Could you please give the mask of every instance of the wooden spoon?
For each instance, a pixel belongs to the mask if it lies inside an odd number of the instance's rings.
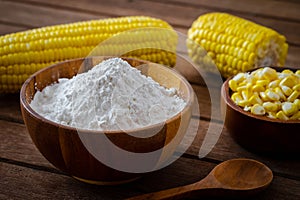
[[[273,178],[273,173],[268,167],[261,163],[257,161],[250,159],[238,158],[240,159],[233,159],[223,162],[218,165],[202,180],[192,184],[175,188],[164,190],[157,192],[147,194],[133,197],[126,200],[142,200],[149,199],[153,200],[166,199],[178,199],[201,195],[229,197],[230,196],[238,197],[243,196],[252,195],[266,188],[271,182]]]

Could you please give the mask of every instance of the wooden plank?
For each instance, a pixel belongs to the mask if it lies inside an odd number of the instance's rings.
[[[270,167],[275,173],[281,174],[288,177],[292,177],[298,180],[300,179],[300,163],[297,159],[292,160],[289,158],[284,158],[274,157],[272,158],[265,155],[260,155],[256,153],[251,152],[237,144],[230,135],[226,128],[220,123],[212,123],[212,137],[217,137],[219,133],[218,130],[223,129],[218,141],[210,153],[206,157],[206,158],[219,160],[224,161],[232,158],[236,158],[243,157],[255,159],[264,163]],[[186,153],[192,155],[198,156],[200,148],[203,144],[202,144],[208,128],[209,122],[201,120],[200,123],[200,127],[198,128],[198,132],[196,137],[192,144]]]
[[[92,19],[96,19],[102,16],[96,15],[85,13],[75,13],[71,11],[52,8],[43,7],[32,5],[22,4],[11,2],[5,1],[1,1],[1,8],[0,17],[1,21],[4,21],[12,23],[18,23],[26,25],[29,27],[38,27],[58,24],[76,22],[74,21],[79,21]]]
[[[15,32],[23,31],[29,28],[25,27],[24,27],[16,25],[8,24],[4,24],[4,23],[0,21],[0,35],[3,35]]]
[[[103,187],[99,187],[82,183],[68,176],[36,170],[28,168],[4,163],[0,163],[1,172],[0,170],[1,179],[0,198],[3,199],[95,199],[99,198],[104,199],[119,199],[127,194],[127,190],[126,186],[117,190],[116,188]]]
[[[170,166],[156,172],[151,173],[136,181],[128,184],[117,186],[100,186],[85,184],[78,181],[68,176],[36,170],[29,168],[4,163],[0,163],[1,173],[0,199],[22,199],[30,197],[30,199],[111,199],[122,199],[142,194],[161,190],[192,183],[205,177],[205,176],[214,166],[214,164],[196,160],[181,158]],[[264,192],[250,199],[283,199],[296,200],[300,198],[299,189],[299,181],[292,180],[280,177],[275,177],[269,188]],[[211,199],[208,196],[201,199]]]
[[[20,162],[22,162],[45,167],[54,168],[40,153],[34,145],[25,127],[25,125],[17,123],[9,122],[0,120],[0,136],[1,140],[0,153],[0,158],[8,159]]]
[[[300,51],[300,47],[290,46],[289,47],[288,52],[286,60],[286,66],[296,67],[300,68],[300,57],[299,59]]]
[[[19,99],[19,94],[0,94],[0,119],[5,120],[18,122],[23,123],[23,120],[21,115]]]
[[[0,150],[0,157],[17,161],[41,166],[51,168],[52,166],[37,150],[31,140],[26,130],[25,125],[0,120],[0,141],[3,141]],[[253,158],[265,163],[276,173],[289,177],[295,177],[300,179],[300,163],[295,160],[293,161],[270,158],[254,154],[242,148],[234,142],[227,132],[223,129],[221,136],[213,149],[205,159],[212,159],[218,162],[233,158],[244,157]],[[209,122],[201,120],[200,122],[196,119],[192,119],[192,124],[187,134],[189,136],[183,141],[182,147],[189,147],[187,154],[196,157],[197,159],[200,146],[201,146],[209,125]],[[217,130],[222,129],[222,124],[211,122],[214,137],[217,137]],[[191,137],[197,133],[197,135],[195,139]],[[188,146],[192,143],[190,147]]]
[[[221,0],[223,1],[215,0],[196,0],[198,1],[190,0],[165,0],[164,3],[168,4],[172,3],[173,4],[177,4],[183,6],[204,7],[208,9],[217,10],[225,12],[231,12],[242,13],[246,15],[258,16],[262,16],[268,18],[275,18],[293,21],[300,21],[300,5],[295,3],[298,1],[284,0],[280,1],[276,0],[263,0],[265,1],[257,0],[242,0],[244,1],[236,0]],[[145,0],[148,1],[160,1],[158,0]]]
[[[89,12],[97,15],[116,16],[139,15],[147,15],[163,19],[175,26],[189,28],[194,20],[199,16],[208,12],[221,11],[220,9],[203,7],[195,5],[190,6],[167,3],[163,1],[132,1],[122,0],[100,1],[87,0],[85,1],[77,1],[67,0],[63,1],[55,0],[50,1],[44,0],[18,0],[16,5],[23,5],[29,6],[29,3],[33,5],[38,4],[41,8],[48,10],[48,7],[56,7],[55,11],[62,10],[66,12],[76,11],[76,15],[89,13]],[[271,18],[268,18],[253,14],[236,13],[229,10],[228,12],[264,25],[274,29],[285,35],[292,44],[300,45],[300,22],[295,22]],[[283,7],[285,11],[289,12],[289,7]],[[287,15],[292,17],[292,14]],[[176,13],[176,16],[173,14]],[[61,6],[54,6],[59,5]]]

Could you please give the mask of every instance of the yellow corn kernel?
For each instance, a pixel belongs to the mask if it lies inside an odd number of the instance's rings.
[[[230,89],[235,92],[237,91],[237,81],[233,79],[231,79],[231,81],[230,79],[228,83],[230,88]]]
[[[260,92],[259,95],[263,101],[270,101],[270,100],[267,96],[265,92]]]
[[[276,113],[276,118],[282,120],[289,120],[289,118],[285,115],[283,111],[280,111]]]
[[[286,69],[284,70],[280,73],[287,74],[293,74],[293,71],[289,70],[290,69]]]
[[[256,85],[260,85],[264,87],[268,85],[270,82],[271,81],[265,80],[258,80],[256,83]]]
[[[276,112],[280,109],[281,105],[277,103],[268,102],[264,102],[262,105],[267,112]]]
[[[264,107],[258,104],[256,104],[252,106],[251,109],[251,113],[257,115],[265,115],[266,112],[265,111]]]
[[[279,86],[280,80],[278,79],[276,80],[275,80],[269,83],[268,86],[270,88],[275,88]]]
[[[292,87],[294,88],[291,88],[295,91],[300,91],[300,84],[298,84]]]
[[[290,88],[294,88],[292,87],[297,84],[297,80],[294,78],[292,77],[294,76],[288,76],[284,78],[280,81],[279,85],[282,86],[286,86]]]
[[[293,102],[300,96],[300,92],[298,91],[293,91],[291,95],[287,98],[287,101],[292,102]]]
[[[242,93],[242,91],[246,91],[248,89],[247,85],[241,85],[243,86],[238,86],[236,90],[237,92]]]
[[[256,77],[259,79],[261,76],[261,75],[263,68],[260,68],[256,70],[251,72],[251,76]]]
[[[282,84],[281,88],[283,92],[286,96],[290,96],[291,95],[293,91],[290,87],[283,85]]]
[[[268,117],[272,119],[276,119],[277,117],[276,118],[276,113],[272,112],[268,112],[267,114],[267,118]]]
[[[276,94],[278,94],[281,100],[286,101],[286,97],[284,93],[282,92],[281,88],[277,87],[274,89],[274,90]]]
[[[257,93],[253,94],[249,99],[249,103],[252,105],[258,104],[261,105],[263,104],[263,101],[262,101]]]
[[[265,67],[264,69],[263,67],[262,73],[262,77],[266,79],[271,81],[276,79],[278,78],[277,73],[277,71],[276,70],[269,67]]]
[[[271,90],[268,89],[268,91],[267,89],[265,93],[268,98],[269,99],[273,101],[279,101],[280,100],[280,96],[276,93]]]
[[[243,100],[242,96],[237,92],[236,92],[232,94],[231,98],[237,105],[238,103],[238,102]]]
[[[255,85],[252,87],[252,91],[255,92],[259,92],[257,93],[265,91],[265,88],[261,85]]]
[[[244,107],[248,105],[249,105],[249,101],[247,100],[240,100],[242,101],[238,101],[237,104],[239,106]]]
[[[290,116],[294,114],[298,111],[297,105],[293,103],[289,102],[284,102],[282,105],[282,110],[286,116]]]
[[[243,81],[245,80],[245,74],[243,73],[239,73],[233,77],[233,80],[235,80],[237,84],[238,84]]]
[[[243,109],[243,110],[247,112],[251,111],[251,106],[246,105]]]
[[[300,70],[298,70],[294,73],[297,75],[300,75]]]
[[[300,99],[295,99],[293,103],[296,105],[297,105],[299,111],[300,109]]]
[[[290,117],[289,119],[292,120],[298,120],[296,119],[300,120],[300,111],[297,112]]]
[[[252,92],[248,89],[246,90],[241,91],[241,94],[244,100],[249,100],[252,95]]]

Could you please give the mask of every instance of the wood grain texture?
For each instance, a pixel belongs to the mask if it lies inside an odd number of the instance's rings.
[[[132,183],[115,187],[104,187],[85,184],[75,180],[56,169],[41,155],[34,145],[27,132],[20,113],[19,98],[18,94],[14,95],[0,95],[0,174],[1,180],[0,199],[122,199],[138,195],[193,183],[205,177],[216,164],[229,159],[243,157],[255,159],[267,165],[273,170],[275,177],[270,187],[263,193],[253,199],[266,200],[264,199],[296,200],[300,199],[300,162],[296,159],[270,157],[253,153],[235,143],[229,134],[228,130],[218,121],[212,121],[214,134],[218,134],[217,130],[223,129],[217,144],[207,156],[200,161],[198,157],[199,150],[209,125],[210,117],[209,99],[205,88],[202,84],[198,85],[194,84],[193,88],[197,94],[200,105],[201,115],[194,114],[192,119],[193,125],[189,131],[197,134],[195,138],[189,137],[184,145],[189,145],[188,149],[178,161],[160,171],[151,173]],[[163,0],[115,0],[109,1],[101,0],[97,1],[89,0],[67,0],[63,1],[57,0],[0,0],[0,35],[42,26],[65,23],[91,19],[143,14],[161,18],[167,21],[178,31],[185,34],[192,22],[201,14],[213,11],[225,11],[257,22],[273,28],[286,36],[290,45],[286,66],[300,67],[299,53],[300,55],[299,0],[247,0],[243,1],[235,0]],[[201,199],[210,199],[202,196]],[[192,141],[192,145],[186,144]]]
[[[45,171],[40,171],[25,167],[1,162],[0,165],[1,173],[1,177],[0,198],[3,199],[101,199],[108,200],[129,198],[141,194],[148,193],[192,183],[204,178],[215,165],[215,164],[192,159],[181,158],[173,164],[162,170],[150,174],[129,184],[118,186],[105,186],[107,187],[85,184],[77,181],[70,177]],[[300,185],[299,182],[285,178],[275,176],[275,177],[271,185],[265,192],[251,199],[263,200],[264,199],[281,199],[298,200],[300,197],[300,193],[298,189]],[[203,197],[200,199],[212,199],[208,197]],[[181,181],[177,182],[179,178]]]
[[[2,141],[0,155],[1,158],[11,159],[17,161],[49,168],[53,167],[37,150],[27,132],[25,125],[0,120],[0,141]],[[218,142],[216,145],[206,158],[218,162],[224,161],[233,158],[245,157],[255,159],[268,165],[274,172],[276,174],[283,176],[292,178],[296,180],[300,180],[300,163],[296,160],[292,160],[272,158],[252,153],[241,147],[235,143],[226,130],[223,130]],[[192,119],[193,126],[189,129],[187,134],[191,137],[184,138],[186,140],[182,145],[182,147],[187,147],[193,140],[187,151],[185,156],[190,156],[198,160],[198,155],[200,147],[202,144],[204,137],[209,125],[209,123],[205,121],[201,121],[199,125],[197,119]],[[221,128],[221,124],[215,124],[211,125],[217,129]],[[192,137],[197,131],[197,134],[195,138]]]
[[[231,12],[242,13],[245,15],[262,16],[268,18],[276,18],[284,20],[297,21],[299,22],[300,17],[299,8],[300,10],[300,5],[295,3],[296,2],[281,0],[283,1],[273,0],[246,0],[242,1],[236,0],[225,0],[221,1],[217,0],[200,0],[196,1],[192,0],[184,0],[186,1],[178,0],[165,0],[164,3],[169,3],[178,4],[182,6],[204,7],[215,10],[220,10],[226,12]],[[145,0],[148,1],[159,1],[157,0]]]
[[[22,0],[21,3],[27,5],[26,3],[30,3],[33,5],[37,2],[40,6],[47,7],[52,6],[59,10],[70,10],[77,11],[78,15],[89,13],[92,13],[96,15],[118,16],[133,15],[147,15],[160,18],[167,21],[176,27],[177,26],[189,28],[194,20],[200,15],[208,12],[219,11],[225,11],[275,29],[286,36],[288,40],[300,46],[300,38],[298,37],[300,33],[300,20],[295,21],[288,21],[285,19],[281,19],[283,14],[287,18],[289,16],[297,18],[297,14],[292,13],[298,13],[297,6],[293,6],[293,4],[278,3],[270,1],[270,2],[263,1],[266,6],[261,9],[251,9],[251,5],[253,7],[258,4],[254,2],[249,4],[250,8],[247,8],[247,3],[236,3],[236,1],[229,1],[226,3],[221,4],[214,2],[210,3],[206,2],[203,7],[200,0],[198,3],[186,4],[183,5],[170,2],[145,0],[147,1],[133,0],[134,1],[123,0],[99,1],[88,0],[72,2],[72,0],[67,0],[62,2],[58,0],[49,1],[45,0]],[[218,6],[227,5],[235,5],[237,10],[241,7],[248,10],[247,15],[242,12],[236,12],[232,9],[228,10],[218,8]],[[274,14],[270,17],[264,17],[265,10],[268,10]],[[282,10],[280,12],[273,11],[273,9],[277,10]],[[283,8],[285,10],[284,13],[282,12]],[[151,10],[147,9],[151,6]],[[176,16],[172,15],[176,12]],[[277,15],[274,13],[280,13]],[[207,6],[208,4],[212,6]]]

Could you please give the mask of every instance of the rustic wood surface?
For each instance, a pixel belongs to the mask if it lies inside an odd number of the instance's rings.
[[[209,107],[210,102],[207,89],[202,84],[192,84],[197,95],[201,112],[200,115],[194,114],[191,121],[196,125],[189,130],[198,133],[190,146],[180,159],[166,168],[149,174],[134,182],[119,186],[97,186],[85,184],[75,180],[67,175],[56,169],[41,155],[32,142],[27,132],[21,116],[19,102],[19,94],[0,95],[0,179],[1,183],[0,192],[0,199],[122,199],[192,183],[204,178],[218,163],[233,158],[245,157],[255,159],[267,165],[273,170],[274,180],[266,191],[251,199],[300,199],[300,165],[299,158],[279,158],[255,154],[243,148],[234,142],[227,131],[218,120],[209,118],[211,111]],[[0,35],[43,26],[92,19],[132,15],[147,15],[160,18],[169,22],[176,30],[185,34],[193,21],[200,15],[208,12],[223,11],[243,17],[272,28],[285,35],[289,44],[289,52],[287,57],[286,66],[300,67],[300,2],[296,0],[225,0],[221,1],[213,0],[116,0],[63,0],[0,0]],[[215,129],[223,128],[222,134],[213,150],[204,158],[200,159],[198,153],[204,137],[203,133],[207,130],[210,123],[213,123]],[[214,92],[219,94],[219,88],[215,87]],[[200,126],[196,126],[199,122]]]

